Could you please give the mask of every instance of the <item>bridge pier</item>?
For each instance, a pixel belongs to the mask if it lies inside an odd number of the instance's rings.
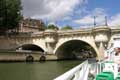
[[[49,29],[45,31],[45,39],[47,51],[47,54],[53,54],[53,52],[55,45],[57,41],[57,36],[58,38],[57,33],[55,30],[49,30]]]
[[[53,52],[54,48],[53,43],[46,43],[47,50],[47,54],[53,54]]]
[[[104,58],[105,47],[104,47],[102,42],[100,42],[99,47],[98,49],[100,54],[99,53],[99,58],[102,59]]]

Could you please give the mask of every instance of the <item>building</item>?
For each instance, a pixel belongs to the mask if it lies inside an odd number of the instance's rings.
[[[41,20],[39,20],[28,18],[24,19],[20,22],[19,32],[33,32],[44,31],[45,29],[45,25],[43,21]]]

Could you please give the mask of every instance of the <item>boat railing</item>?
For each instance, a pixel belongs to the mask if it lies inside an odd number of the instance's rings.
[[[88,60],[85,61],[77,66],[66,72],[60,76],[54,79],[55,80],[88,80],[89,68]]]

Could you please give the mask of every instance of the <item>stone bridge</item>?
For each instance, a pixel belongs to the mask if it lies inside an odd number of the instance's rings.
[[[53,30],[47,30],[42,32],[26,33],[19,33],[18,35],[4,36],[0,36],[0,49],[11,49],[16,50],[14,49],[21,50],[32,50],[44,52],[44,54],[47,54],[56,55],[58,59],[71,58],[76,57],[74,56],[78,55],[78,57],[82,57],[80,55],[86,56],[85,52],[89,51],[89,55],[91,55],[91,57],[95,57],[102,58],[104,54],[105,49],[109,47],[111,44],[114,38],[114,37],[119,36],[120,38],[120,28],[113,28],[105,26],[101,26],[99,27],[87,28],[83,28],[76,30],[57,30],[59,31]]]

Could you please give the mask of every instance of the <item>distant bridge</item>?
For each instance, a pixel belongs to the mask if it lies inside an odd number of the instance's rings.
[[[88,56],[102,58],[104,54],[103,54],[106,48],[111,46],[111,42],[112,42],[115,36],[120,37],[120,28],[112,28],[105,26],[100,27],[88,28],[83,28],[76,30],[57,30],[59,31],[53,30],[47,30],[42,32],[28,33],[20,33],[20,34],[7,37],[3,36],[0,36],[0,49],[12,49],[25,50],[40,51],[46,54],[49,54],[54,55],[59,59],[64,59],[68,58],[69,59],[77,57],[85,56],[90,55]],[[86,52],[89,51],[88,53]]]

